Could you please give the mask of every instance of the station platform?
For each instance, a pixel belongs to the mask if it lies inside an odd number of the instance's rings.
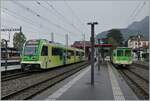
[[[7,70],[12,70],[17,69],[21,69],[21,65],[13,65],[11,66],[7,66]],[[5,66],[1,66],[1,70],[0,68],[1,71],[5,71]]]
[[[138,100],[137,96],[134,93],[126,83],[115,68],[107,61],[102,64],[101,63],[100,71],[98,71],[97,63],[95,63],[94,73],[95,79],[94,85],[91,85],[91,66],[89,66],[86,68],[79,74],[66,84],[54,92],[45,99],[48,100]]]
[[[7,60],[8,64],[10,62],[20,62],[20,60]],[[1,63],[5,63],[5,60],[1,60]]]

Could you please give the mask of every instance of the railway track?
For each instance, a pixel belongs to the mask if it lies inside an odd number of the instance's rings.
[[[53,76],[51,76],[45,79],[43,79],[34,84],[34,83],[29,86],[26,86],[19,90],[12,92],[8,94],[2,95],[1,99],[4,100],[23,100],[30,99],[34,96],[38,94],[48,88],[61,81],[73,74],[84,68],[88,65],[90,64],[87,62],[83,63],[81,63],[77,65],[73,65],[72,68],[62,71],[61,72],[61,73],[58,72],[53,74],[56,74]]]
[[[14,74],[5,75],[1,76],[1,80],[2,82],[15,79],[27,76],[31,75],[31,72],[20,72],[18,73],[12,73]]]
[[[1,71],[1,76],[6,76],[7,75],[16,73],[21,72],[21,69],[13,69],[13,70]]]
[[[149,66],[140,64],[134,63],[133,62],[133,66],[144,69],[149,70]]]
[[[149,81],[148,80],[144,78],[140,75],[129,69],[118,69],[118,70],[125,80],[135,93],[138,97],[139,99],[144,100],[149,99]]]
[[[149,83],[149,71],[148,70],[144,70],[138,67],[134,67],[134,68],[133,70],[131,65],[131,69],[129,66],[128,71],[129,71],[138,77],[142,79],[148,83]]]

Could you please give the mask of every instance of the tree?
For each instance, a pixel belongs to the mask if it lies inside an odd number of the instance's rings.
[[[108,44],[112,44],[114,49],[115,48],[119,45],[118,44],[117,41],[111,37],[109,38],[108,39]]]
[[[121,32],[119,31],[121,30],[116,29],[112,29],[111,31],[110,29],[107,35],[107,37],[108,41],[107,39],[108,42],[106,43],[113,44],[113,46],[117,47],[118,46],[123,46],[123,40],[124,40]]]
[[[25,35],[21,32],[17,33],[15,33],[13,37],[13,42],[14,48],[19,49],[17,50],[22,51],[23,45],[26,41],[26,39]]]

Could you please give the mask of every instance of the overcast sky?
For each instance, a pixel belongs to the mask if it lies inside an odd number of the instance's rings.
[[[134,21],[138,21],[142,19],[146,16],[148,15],[149,2],[148,1],[144,3],[144,1],[46,1],[48,2],[41,1],[37,2],[33,0],[31,1],[17,1],[15,0],[15,2],[9,1],[5,1],[3,0],[1,6],[2,10],[1,15],[1,28],[17,28],[22,25],[23,31],[23,32],[27,38],[28,39],[37,39],[41,38],[44,39],[51,40],[51,34],[53,31],[54,35],[54,41],[59,42],[65,44],[65,34],[69,34],[69,44],[71,44],[75,41],[79,40],[83,40],[83,34],[85,34],[86,38],[86,40],[89,40],[90,36],[90,26],[86,24],[88,23],[86,22],[96,21],[99,23],[95,28],[95,33],[100,33],[100,32],[108,30],[112,28],[125,28]],[[1,38],[9,39],[8,38],[8,32],[1,32]],[[13,46],[12,45],[13,33],[15,32],[11,32],[11,41],[9,45]],[[23,4],[23,7],[19,7],[22,6]]]

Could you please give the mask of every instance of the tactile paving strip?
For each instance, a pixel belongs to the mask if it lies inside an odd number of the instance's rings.
[[[120,88],[114,73],[113,72],[112,68],[108,62],[107,61],[108,69],[108,70],[110,77],[112,87],[114,98],[114,100],[125,100],[125,98]]]

